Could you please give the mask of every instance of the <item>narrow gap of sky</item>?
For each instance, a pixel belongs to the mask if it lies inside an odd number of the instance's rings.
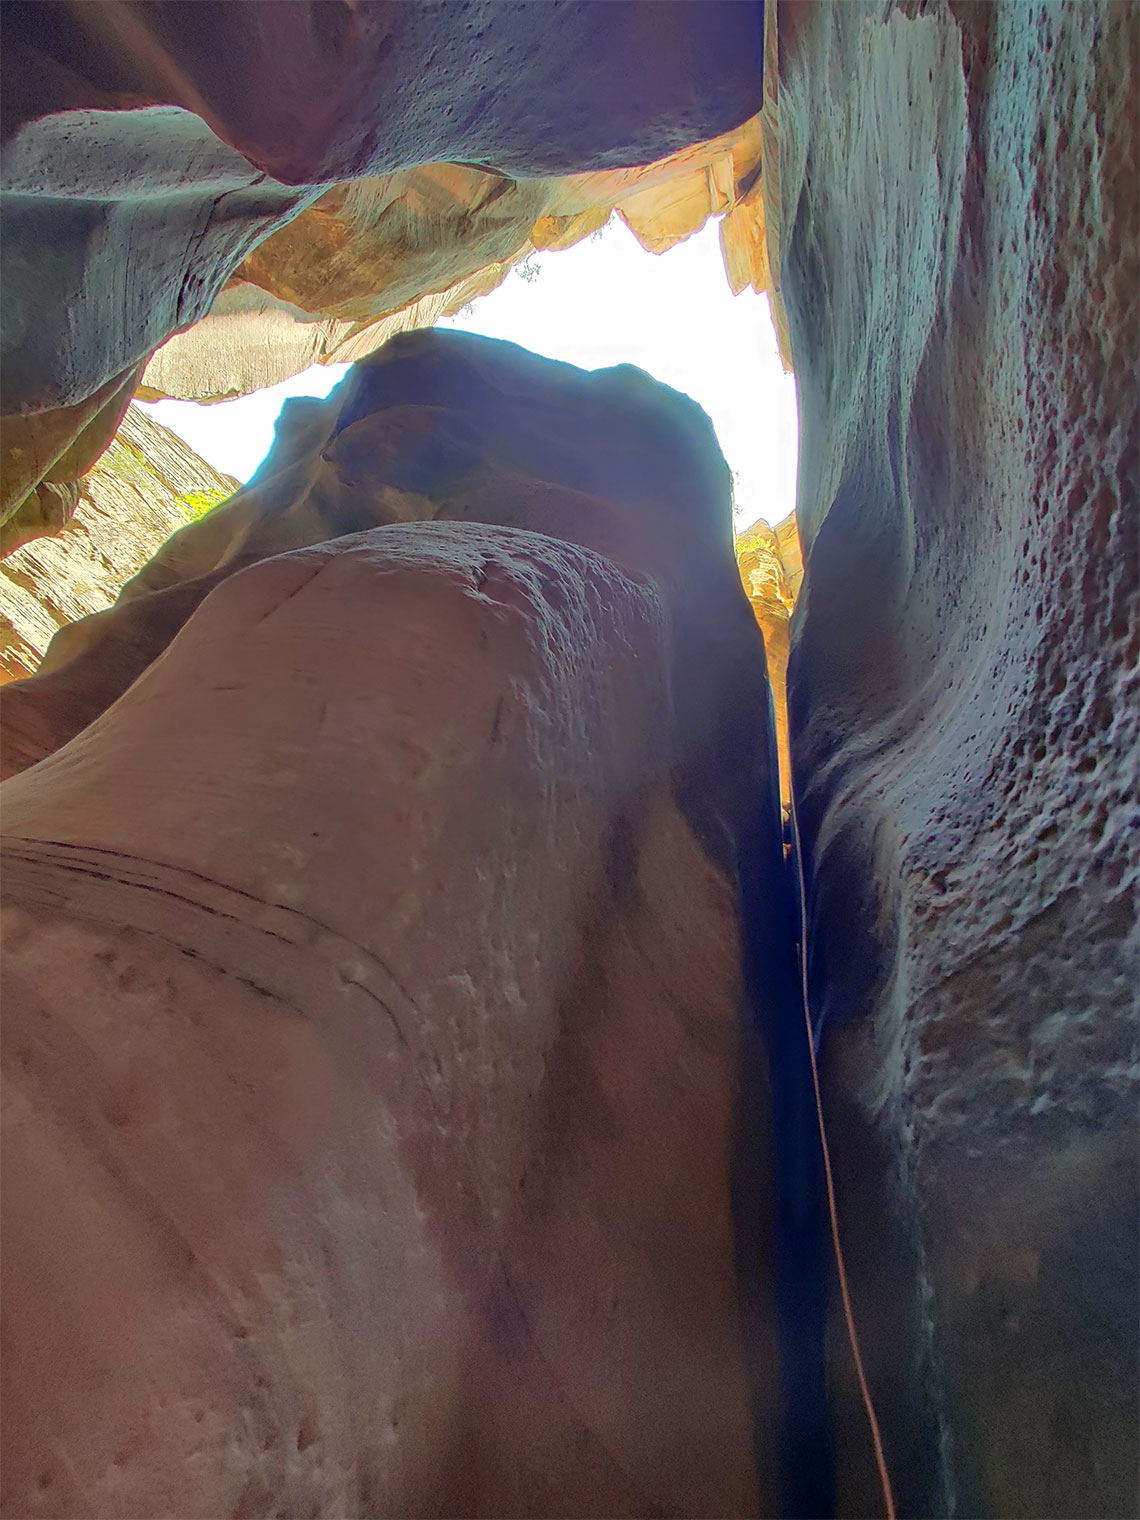
[[[615,215],[601,232],[565,251],[534,255],[495,291],[438,325],[516,342],[542,355],[592,369],[630,362],[697,401],[709,415],[734,476],[738,528],[761,517],[775,524],[795,508],[797,417],[794,379],[782,371],[766,298],[749,291],[733,297],[725,277],[715,221],[665,254],[649,255]],[[347,365],[317,366],[283,383],[234,401],[205,406],[190,402],[162,401],[146,408],[218,469],[247,481],[268,451],[280,405],[290,395],[326,395],[345,373]]]

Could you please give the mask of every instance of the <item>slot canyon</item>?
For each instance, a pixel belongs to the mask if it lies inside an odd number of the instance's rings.
[[[9,1520],[244,1517],[1128,1517],[1140,1513],[1137,817],[1140,524],[1140,8],[1126,0],[6,0],[2,10],[0,745],[3,916],[0,1513]],[[726,280],[766,296],[801,419],[795,518],[734,534],[732,474],[701,406],[629,364],[589,371],[436,322],[487,296],[535,251],[570,249],[616,216],[660,255],[717,218]],[[134,401],[217,402],[348,362],[331,394],[285,402],[268,456],[245,485],[210,466]]]

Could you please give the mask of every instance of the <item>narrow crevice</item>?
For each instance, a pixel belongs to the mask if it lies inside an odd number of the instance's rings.
[[[765,1256],[775,1300],[780,1376],[780,1459],[786,1520],[820,1520],[835,1513],[835,1462],[833,1429],[827,1395],[826,1334],[829,1280],[824,1179],[806,1033],[799,962],[800,917],[793,860],[785,859],[777,789],[774,736],[770,735],[770,783],[742,824],[740,878],[746,990],[749,1018],[745,1041],[743,1109],[735,1203],[738,1234],[738,1267],[745,1304],[758,1290]],[[764,1107],[771,1111],[770,1138],[766,1143],[759,1134]],[[772,1240],[760,1240],[765,1215],[773,1221]],[[764,1416],[757,1410],[757,1438]]]

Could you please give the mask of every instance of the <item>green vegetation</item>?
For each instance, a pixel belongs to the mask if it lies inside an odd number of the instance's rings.
[[[100,467],[109,468],[112,475],[120,475],[129,481],[143,488],[153,489],[155,481],[162,479],[139,449],[120,435],[115,438],[107,455],[99,462]]]
[[[193,521],[201,519],[222,502],[228,499],[228,493],[223,490],[214,489],[187,493],[177,498],[178,503],[187,509]]]
[[[113,440],[109,450],[97,468],[105,470],[112,478],[119,478],[136,486],[150,502],[160,501],[172,488],[171,484],[138,447],[120,435]],[[174,505],[182,509],[190,522],[200,520],[231,495],[226,489],[212,488],[176,495]]]

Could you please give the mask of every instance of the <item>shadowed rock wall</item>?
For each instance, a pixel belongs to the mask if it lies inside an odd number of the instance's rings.
[[[1133,1514],[1137,1496],[1136,695],[1138,518],[1137,11],[1129,5],[960,4],[930,7],[780,5],[783,279],[801,407],[800,523],[808,566],[793,626],[789,698],[814,1012],[824,1031],[828,1102],[857,1313],[902,1507],[906,1513],[1042,1517]],[[844,1513],[867,1514],[877,1502],[862,1414],[849,1375],[836,1385]]]
[[[491,0],[463,0],[446,8],[303,2],[285,11],[270,3],[165,5],[159,0],[69,0],[44,6],[33,2],[8,6],[5,43],[12,70],[2,113],[5,140],[25,123],[81,106],[115,111],[167,105],[198,114],[213,133],[266,175],[287,186],[327,183],[455,157],[517,176],[540,176],[642,163],[734,127],[754,112],[761,68],[762,6],[728,0],[683,0],[663,16],[652,0],[633,0],[613,12],[579,0],[550,5],[529,0],[505,8]]]

